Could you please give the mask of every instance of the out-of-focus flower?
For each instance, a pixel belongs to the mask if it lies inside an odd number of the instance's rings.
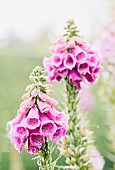
[[[80,96],[80,100],[81,98],[80,103],[80,107],[83,108],[84,111],[87,112],[91,112],[93,109],[95,105],[95,97],[93,93],[92,91],[91,93],[91,91],[87,89],[87,91],[85,88],[85,92],[84,90]]]
[[[88,151],[91,158],[90,161],[92,164],[94,168],[94,170],[103,170],[103,169],[105,162],[102,155],[100,153],[97,149],[97,148],[93,146],[93,147],[90,148],[89,151]]]

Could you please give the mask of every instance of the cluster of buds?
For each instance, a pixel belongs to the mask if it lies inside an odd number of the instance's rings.
[[[10,138],[16,149],[21,153],[22,149],[26,143],[27,141],[28,145],[28,153],[33,154],[37,154],[37,153],[42,151],[42,148],[45,142],[46,138],[48,138],[55,143],[58,143],[61,139],[61,138],[66,136],[68,118],[63,112],[59,112],[59,111],[55,109],[55,107],[58,103],[55,99],[48,96],[47,93],[52,93],[52,90],[49,89],[50,85],[45,85],[42,83],[46,81],[46,78],[43,73],[44,73],[42,69],[41,68],[37,66],[30,75],[30,78],[33,82],[34,83],[26,87],[26,92],[22,97],[23,101],[20,106],[17,117],[12,120],[8,123],[10,127]]]
[[[48,72],[50,82],[55,81],[53,80],[59,81],[63,78],[69,77],[69,81],[74,87],[75,85],[78,92],[81,88],[81,84],[86,84],[86,83],[90,84],[94,83],[97,78],[98,77],[101,66],[101,63],[100,58],[101,58],[100,54],[92,49],[91,49],[90,45],[81,38],[77,36],[76,38],[75,35],[76,32],[74,24],[70,26],[68,26],[67,31],[68,29],[68,34],[60,37],[53,43],[50,49],[52,56],[49,58],[45,57],[43,61],[44,67],[45,67],[45,71]],[[70,35],[69,33],[70,31]],[[72,35],[73,33],[73,37]]]

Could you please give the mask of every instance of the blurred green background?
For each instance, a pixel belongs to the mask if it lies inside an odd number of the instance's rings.
[[[43,56],[48,56],[49,54],[48,48],[50,43],[47,37],[48,37],[46,32],[43,32],[39,41],[35,41],[27,44],[23,43],[18,40],[14,39],[8,47],[2,48],[0,50],[0,170],[37,170],[36,160],[30,160],[34,156],[27,154],[26,149],[24,149],[22,154],[18,153],[11,144],[8,138],[7,129],[7,122],[16,116],[17,111],[22,100],[21,97],[23,95],[25,87],[30,84],[29,77],[28,79],[30,73],[35,66],[38,65],[42,66],[42,62]],[[93,88],[94,93],[96,97],[96,104],[93,112],[88,115],[88,120],[89,118],[91,128],[94,132],[94,136],[96,141],[96,145],[99,150],[104,157],[105,161],[105,165],[104,170],[112,170],[112,162],[105,156],[108,152],[108,142],[109,142],[106,138],[108,128],[106,124],[106,114],[104,106],[101,103],[101,99],[97,94],[98,89],[98,85],[94,85]],[[57,100],[59,100],[60,106],[61,108],[63,105],[64,97],[64,93],[63,84],[58,84],[54,83],[55,94],[54,95]],[[64,164],[64,158],[61,158],[58,162],[58,164]],[[41,42],[45,46],[40,46]],[[56,156],[54,152],[54,157]]]

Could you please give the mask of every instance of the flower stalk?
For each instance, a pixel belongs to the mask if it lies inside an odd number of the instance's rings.
[[[18,111],[18,116],[9,122],[8,122],[10,129],[10,138],[12,142],[14,145],[15,149],[19,151],[19,153],[22,152],[23,148],[27,141],[28,146],[27,151],[30,154],[36,155],[37,156],[33,159],[37,159],[37,163],[39,167],[39,170],[54,170],[57,161],[60,157],[59,155],[57,159],[53,161],[52,160],[52,152],[54,151],[54,147],[50,146],[49,147],[49,142],[53,142],[57,144],[61,139],[61,138],[66,136],[67,126],[68,119],[67,118],[63,112],[58,111],[55,107],[58,103],[55,99],[48,96],[47,94],[51,94],[52,90],[50,89],[51,85],[47,84],[43,84],[46,82],[46,76],[44,76],[44,72],[42,68],[38,66],[36,66],[33,70],[29,77],[32,82],[32,84],[26,87],[26,93],[21,97],[24,101],[20,104],[20,108]]]
[[[74,169],[75,170],[88,170],[91,168],[91,164],[90,164],[88,155],[87,154],[87,146],[91,144],[88,139],[85,132],[86,130],[81,126],[82,122],[79,111],[78,106],[79,101],[78,94],[77,92],[76,94],[76,88],[70,84],[67,78],[65,79],[66,83],[66,87],[67,101],[67,107],[69,116],[70,116],[68,124],[69,124],[69,129],[67,133],[67,140],[63,140],[62,145],[64,146],[59,148],[62,150],[61,151],[66,158],[66,163],[70,165],[70,170]],[[62,169],[66,169],[66,166],[65,168]],[[60,148],[65,148],[63,149]]]

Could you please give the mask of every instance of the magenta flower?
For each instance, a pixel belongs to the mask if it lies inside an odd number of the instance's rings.
[[[26,130],[26,126],[25,128],[24,125],[21,121],[21,123],[15,126],[13,130],[13,134],[14,134],[19,137],[25,139],[23,138],[27,138],[29,135],[29,133],[27,129]]]
[[[29,112],[27,118],[26,116],[24,123],[25,121],[25,126],[30,129],[34,129],[40,126],[39,113],[38,109],[34,106],[35,107],[31,108],[31,110]]]
[[[62,128],[58,128],[60,129],[57,129],[55,133],[54,133],[52,137],[52,141],[56,143],[56,144],[59,143],[59,142],[63,136],[65,136],[66,129]]]
[[[75,69],[74,69],[70,71],[69,70],[68,78],[69,76],[69,80],[71,84],[76,85],[77,83],[82,81],[82,79],[79,72]]]
[[[78,63],[80,64],[86,62],[88,57],[86,51],[84,51],[79,47],[78,46],[74,49],[76,50],[74,51],[77,62]]]
[[[36,153],[40,152],[40,148],[31,144],[30,141],[30,139],[28,139],[28,150],[27,150],[29,154],[38,154]]]
[[[41,134],[37,133],[31,133],[30,136],[30,143],[34,146],[38,147],[39,148],[45,143],[45,139]]]
[[[50,118],[45,114],[41,114],[40,117],[41,124],[40,129],[40,134],[44,136],[45,137],[51,138],[51,135],[52,137],[55,132],[57,128],[54,122],[55,121],[50,120]]]
[[[60,128],[65,129],[64,133],[56,133],[59,134],[59,139],[60,139],[65,136],[67,129],[67,119],[64,113],[58,111],[54,108],[58,103],[55,99],[48,96],[47,93],[51,94],[53,91],[51,90],[49,85],[43,85],[42,89],[41,87],[41,81],[40,83],[40,87],[38,87],[38,82],[35,83],[26,87],[27,94],[26,92],[22,97],[24,101],[20,104],[20,110],[19,108],[17,117],[12,120],[8,122],[8,124],[10,128],[10,138],[15,147],[18,152],[21,152],[27,141],[28,143],[28,153],[33,154],[37,154],[38,152],[42,152],[42,147],[45,142],[46,138],[48,138],[51,140],[52,137],[56,131],[56,130]],[[56,70],[54,70],[54,71],[54,75],[56,78],[57,74]],[[54,61],[58,59],[54,57]],[[40,69],[40,75],[42,71]],[[44,94],[43,92],[43,88],[45,92]],[[33,78],[32,76],[31,74],[31,78]],[[53,139],[56,141],[58,140]]]
[[[9,125],[11,129],[15,127],[13,126],[20,124],[23,119],[23,116],[22,115],[18,115],[17,117],[8,122],[8,126]]]
[[[63,114],[65,113],[59,112],[58,111],[57,115],[56,115],[54,120],[57,125],[61,126],[65,126],[65,124],[67,124],[69,118],[68,115]]]
[[[25,144],[27,139],[25,137],[24,139],[17,136],[11,136],[11,140],[14,145],[15,149],[18,150],[19,154],[21,152],[23,147],[24,147]]]
[[[46,60],[46,58],[44,59],[43,64],[45,68],[45,69],[48,73],[48,77],[50,82],[52,83],[55,80],[59,82],[60,80],[65,78],[67,77],[72,85],[75,86],[76,86],[76,90],[79,91],[81,89],[81,85],[84,84],[84,85],[92,83],[96,82],[95,81],[98,77],[101,66],[101,58],[100,54],[97,53],[97,51],[92,50],[89,44],[82,39],[77,37],[76,40],[71,39],[71,40],[68,41],[67,42],[65,37],[61,38],[62,39],[59,39],[53,43],[51,53],[52,51],[52,56],[50,58]],[[60,44],[62,47],[62,43],[64,47],[63,50],[59,50]],[[53,55],[54,56],[53,63],[52,61],[52,57]]]
[[[88,63],[81,63],[83,64],[79,64],[78,67],[78,71],[79,73],[84,75],[89,71],[89,67]]]
[[[65,68],[71,70],[75,67],[76,63],[76,60],[74,55],[70,53],[67,53],[65,56],[64,60],[64,64]]]
[[[59,67],[62,63],[62,59],[60,55],[56,55],[56,54],[52,56],[51,57],[51,64],[56,67]]]

